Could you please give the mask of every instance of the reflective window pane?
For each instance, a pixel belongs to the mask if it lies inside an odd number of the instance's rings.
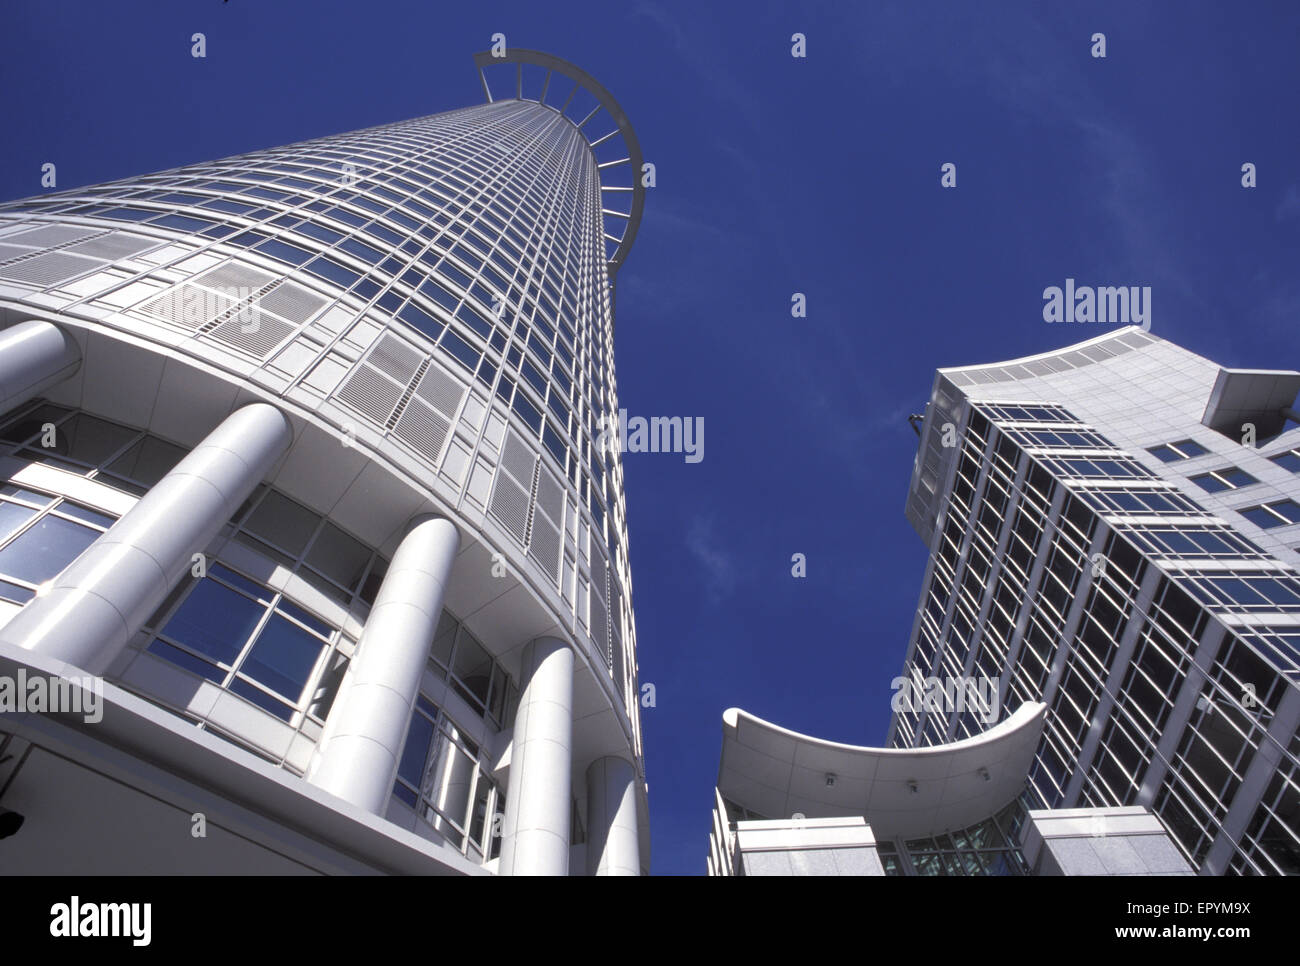
[[[225,679],[227,672],[197,657],[170,645],[159,639],[155,639],[148,647],[149,651],[183,668],[219,684]]]
[[[231,683],[228,689],[231,693],[237,694],[259,707],[286,721],[290,721],[294,713],[293,709],[246,681],[236,677]]]
[[[37,514],[37,510],[11,503],[0,503],[0,543],[18,530]]]
[[[429,719],[420,714],[414,714],[411,720],[397,775],[414,787],[419,787],[430,742],[432,738],[434,725]]]
[[[99,531],[53,515],[47,515],[12,541],[0,554],[0,574],[39,584],[59,574],[100,535]]]
[[[185,455],[185,449],[151,436],[145,436],[105,467],[105,471],[114,475],[149,487],[161,480]]]
[[[48,404],[40,406],[30,413],[6,424],[0,431],[0,440],[15,443],[24,442],[43,431],[43,426],[48,423],[55,423],[70,411],[66,409]]]
[[[112,516],[66,500],[59,504],[57,511],[61,514],[73,517],[80,521],[100,527],[106,530],[114,524],[117,518]]]
[[[39,506],[47,506],[53,502],[55,497],[44,493],[7,484],[0,488],[0,492],[7,496],[12,496],[21,501]]]
[[[449,667],[457,630],[459,626],[458,622],[444,610],[440,616],[440,620],[431,649],[431,659],[444,670]]]
[[[0,581],[0,599],[6,600],[16,603],[23,604],[30,600],[35,596],[32,590],[4,581]]]
[[[266,607],[208,578],[199,582],[164,628],[164,634],[194,650],[227,664],[233,663],[265,612]]]
[[[296,703],[324,646],[320,639],[277,614],[269,621],[240,669],[241,673],[284,695]]]
[[[454,663],[452,670],[461,683],[470,691],[480,707],[484,706],[487,701],[493,660],[476,639],[462,628],[458,637]]]
[[[253,512],[244,526],[251,533],[268,541],[286,551],[295,557],[300,556],[320,519],[315,513],[285,497],[272,489]]]
[[[308,564],[326,577],[350,591],[355,591],[360,584],[371,555],[369,550],[361,543],[332,524],[326,523],[314,542],[306,560]]]
[[[32,448],[40,452],[66,457],[91,466],[98,466],[138,435],[138,431],[82,413],[78,413],[57,427],[54,436],[54,446],[47,448],[37,445]]]
[[[434,747],[430,755],[422,795],[442,816],[451,820],[459,831],[465,827],[476,763],[440,729],[434,739]],[[437,829],[451,836],[452,830],[431,815],[429,818]],[[454,835],[455,840],[460,844],[460,835]]]

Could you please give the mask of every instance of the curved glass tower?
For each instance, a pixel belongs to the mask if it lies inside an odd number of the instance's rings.
[[[50,871],[174,871],[160,851],[143,846],[160,783],[166,804],[243,843],[220,860],[241,871],[419,871],[640,874],[649,862],[622,470],[617,452],[599,451],[600,426],[619,411],[613,357],[613,283],[641,217],[640,148],[618,103],[583,71],[542,53],[479,54],[486,104],[0,206],[0,389],[5,410],[0,526],[0,676],[102,675],[102,720],[48,713],[1,723],[0,808],[24,817],[18,832],[0,842],[0,863]],[[68,787],[89,803],[100,780],[112,781],[115,802],[82,843]]]

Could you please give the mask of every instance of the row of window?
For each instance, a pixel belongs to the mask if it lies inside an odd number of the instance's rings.
[[[218,562],[200,579],[188,578],[169,598],[149,626],[157,632],[150,651],[249,700],[287,722],[304,713],[323,720],[333,693],[321,680],[338,682],[345,660],[325,657],[325,648],[338,644],[336,629],[270,589]],[[232,517],[236,540],[292,571],[348,609],[373,603],[389,561],[316,513],[263,484]],[[0,429],[0,439],[16,444],[18,455],[41,460],[119,488],[140,492],[163,476],[185,453],[182,448],[121,425],[40,402]],[[115,518],[76,502],[28,488],[6,485],[0,489],[0,598],[24,604],[113,524]],[[509,676],[466,629],[445,612],[432,650],[430,666],[482,715],[499,728],[507,727],[519,694]],[[142,463],[139,454],[155,446],[161,457]],[[48,450],[38,444],[41,438],[55,443]]]
[[[1207,512],[1087,429],[1016,425],[995,431],[979,403],[971,410],[911,659],[905,673],[937,666],[943,674],[979,673],[1010,678],[1005,708],[1026,700],[1050,700],[1048,722],[1029,779],[1034,804],[1057,806],[1082,765],[1081,799],[1089,805],[1128,804],[1136,797],[1205,628],[1208,612],[1271,613],[1300,611],[1300,580],[1290,573],[1259,566],[1273,558],[1228,526],[1178,522]],[[1254,626],[1228,638],[1216,658],[1202,705],[1184,728],[1154,805],[1187,855],[1197,862],[1204,857],[1275,707],[1284,678],[1269,664],[1300,669],[1300,630]],[[1083,747],[1100,706],[1122,638],[1136,614],[1141,623],[1137,643],[1095,754],[1083,763]],[[923,724],[899,714],[895,742],[930,744],[978,734],[985,723],[928,715]],[[1101,484],[1071,490],[1062,503],[1050,547],[1042,543],[1052,497],[1051,479],[1033,483],[1035,470],[1097,478]],[[1167,516],[1169,524],[1136,526],[1117,523],[1102,548],[1100,568],[1090,556],[1098,514]],[[1177,571],[1160,578],[1151,607],[1138,616],[1136,604],[1148,556],[1180,561]],[[1082,458],[1066,453],[1034,454],[1027,463],[1002,450],[1010,440],[1027,448],[1108,450]],[[940,844],[926,861],[939,875],[965,869],[956,853]],[[1299,836],[1300,815],[1291,826],[1271,812],[1263,817],[1273,841]],[[1030,423],[1028,407],[997,406],[998,413],[1017,424]],[[1196,560],[1241,561],[1233,570],[1196,568]],[[1075,422],[1049,406],[1041,414],[1041,424]],[[1082,593],[1083,598],[1067,632],[1066,615]],[[1028,585],[1033,566],[1042,568],[1039,587]],[[1189,459],[1196,447],[1179,444],[1170,447]],[[1047,693],[1051,671],[1059,666],[1059,684]],[[1273,512],[1286,521],[1294,516],[1284,503]],[[1216,471],[1229,488],[1236,482],[1231,472]],[[1011,532],[1003,537],[1001,521],[1011,516]],[[1008,493],[1019,497],[1009,511]],[[990,556],[1001,564],[991,573]]]
[[[1233,509],[1262,529],[1267,529],[1300,523],[1300,505],[1288,498],[1263,504]],[[1240,489],[1259,482],[1254,476],[1235,466],[1228,466],[1190,476],[1190,481],[1208,493],[1218,493]],[[1149,452],[1163,462],[1168,463],[1200,456],[1209,452],[1205,447],[1190,438],[1149,448]],[[1269,457],[1271,461],[1293,473],[1300,473],[1300,450],[1290,449]]]
[[[972,826],[931,837],[905,840],[880,840],[876,845],[886,876],[1020,876],[1028,874],[1029,870],[1018,845],[1018,836],[1026,817],[1024,804],[1018,799],[993,816]]]

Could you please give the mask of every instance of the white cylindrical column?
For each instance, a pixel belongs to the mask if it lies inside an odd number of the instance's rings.
[[[568,875],[571,804],[571,759],[573,675],[573,652],[563,640],[539,637],[526,647],[522,656],[521,691],[512,739],[509,778],[500,861],[501,875]]]
[[[102,674],[129,640],[191,568],[194,556],[205,548],[291,444],[292,430],[287,418],[273,406],[256,402],[231,414],[147,494],[54,580],[49,591],[31,601],[0,630],[0,640],[45,654],[94,673]]]
[[[411,522],[393,557],[357,647],[356,656],[344,680],[307,774],[315,785],[374,814],[383,816],[392,790],[414,703],[443,607],[443,602],[460,540],[456,526],[444,517],[422,516]]]
[[[588,875],[635,876],[640,874],[640,859],[637,806],[636,770],[626,759],[611,756],[595,760],[586,772],[588,816],[587,826],[586,861]]]
[[[52,323],[31,319],[0,331],[0,412],[5,412],[31,399],[75,373],[81,362],[81,353],[73,339]]]

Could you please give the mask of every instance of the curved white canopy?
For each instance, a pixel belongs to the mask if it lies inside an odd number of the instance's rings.
[[[807,818],[863,816],[878,838],[917,837],[963,828],[983,820],[1015,798],[1023,788],[1042,730],[1047,705],[1035,702],[1023,704],[1014,714],[979,736],[943,745],[909,749],[872,748],[831,742],[784,729],[735,707],[723,713],[724,733],[718,788],[723,797],[769,819],[788,818],[798,813]]]

